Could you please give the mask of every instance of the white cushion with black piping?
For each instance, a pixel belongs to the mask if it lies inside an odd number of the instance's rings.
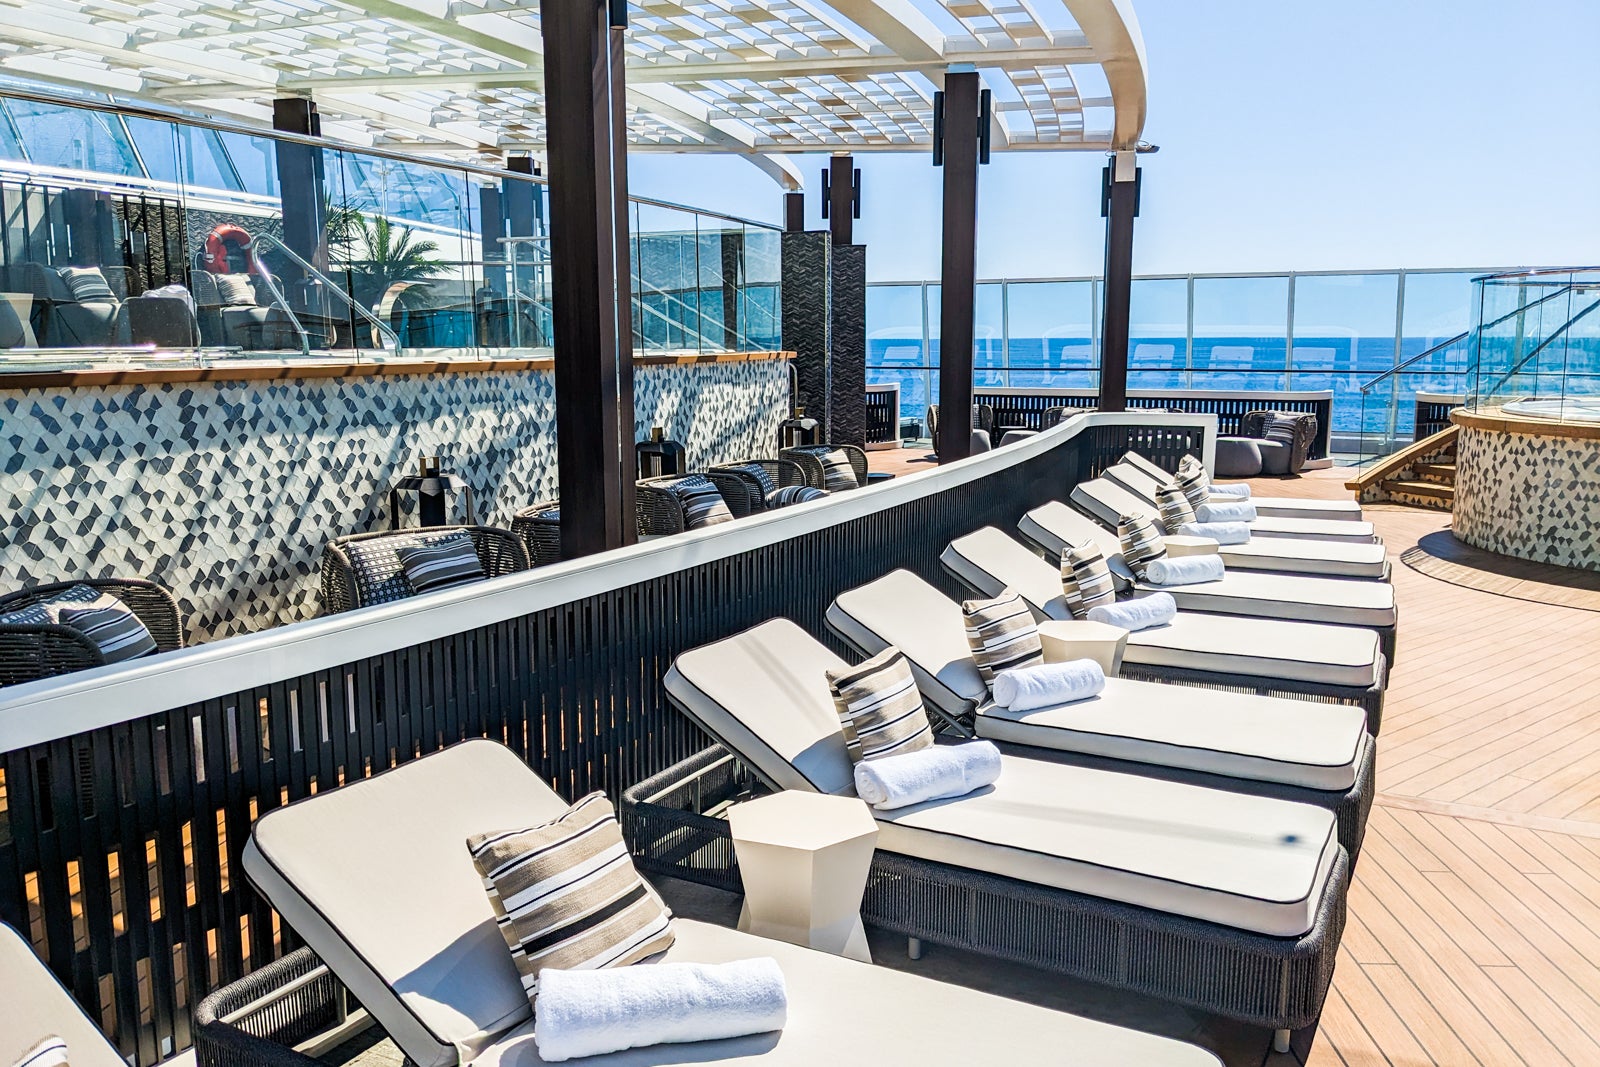
[[[1252,495],[1248,501],[1256,507],[1258,515],[1264,518],[1292,518],[1361,521],[1363,513],[1359,501],[1281,497],[1267,497]],[[1171,479],[1172,475],[1154,476],[1145,467],[1129,462],[1125,456],[1125,461],[1106,469],[1102,476],[1117,483],[1153,503],[1157,502],[1156,490]],[[1215,494],[1213,488],[1212,501],[1237,499],[1229,496]]]

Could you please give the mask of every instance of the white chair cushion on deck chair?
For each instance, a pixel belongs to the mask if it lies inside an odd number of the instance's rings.
[[[1375,528],[1371,522],[1359,520],[1318,519],[1269,517],[1262,515],[1250,524],[1252,536],[1282,538],[1286,537],[1371,543],[1375,541]],[[1103,523],[1114,525],[1121,514],[1134,510],[1155,513],[1156,507],[1118,483],[1103,477],[1081,483],[1072,490],[1071,500]]]
[[[1111,678],[1099,697],[1034,712],[1013,713],[992,705],[963,637],[958,606],[913,573],[902,570],[840,595],[828,609],[828,625],[869,654],[893,644],[906,654],[925,696],[954,717],[976,708],[976,733],[995,740],[1315,789],[1348,790],[1354,783],[1364,753],[1366,716],[1362,708]]]
[[[1063,1049],[1070,1049],[1073,1063],[1087,1067],[1218,1067],[1216,1056],[1191,1045],[884,968],[869,967],[833,955],[758,938],[714,925],[677,919],[677,943],[662,957],[664,962],[725,963],[761,955],[775,958],[784,974],[790,1018],[784,1031],[712,1042],[655,1046],[582,1059],[583,1067],[656,1067],[701,1063],[719,1067],[872,1064],[962,1065],[991,1063],[999,1050],[1016,1063],[1056,1063]],[[541,1065],[530,1022],[491,1047],[472,1067],[537,1067]],[[894,1018],[893,1026],[880,1024],[880,1011]]]
[[[874,814],[880,821],[880,849],[1215,922],[1274,936],[1298,936],[1311,928],[1336,848],[1333,814],[1321,808],[1114,773],[1008,757],[999,782],[972,795]],[[790,620],[778,619],[679,656],[666,683],[675,700],[687,707],[686,692],[704,709],[712,698],[722,703],[718,721],[738,721],[740,737],[756,739],[749,749],[713,728],[735,753],[774,780],[782,780],[769,769],[780,751],[814,753],[836,749],[844,762],[842,738],[829,741],[819,707],[831,707],[825,678],[775,669],[777,650],[786,662],[814,662],[834,657]],[[807,776],[792,769],[785,777],[804,782]],[[741,687],[738,679],[755,677],[758,683]]]
[[[1287,497],[1265,497],[1252,495],[1249,499],[1261,517],[1356,521],[1362,520],[1362,510],[1358,501],[1335,499],[1306,499]],[[1156,489],[1172,479],[1171,474],[1157,478],[1138,465],[1125,461],[1106,469],[1102,475],[1154,504]],[[1215,495],[1214,500],[1232,500],[1234,497]]]
[[[1380,641],[1370,629],[1272,618],[1198,613],[1216,609],[1189,604],[1175,596],[1180,590],[1205,588],[1200,585],[1170,588],[1181,610],[1171,625],[1130,633],[1123,662],[1367,688],[1380,681]],[[1018,591],[1041,619],[1067,620],[1072,617],[1060,593],[1058,572],[1022,544],[990,526],[952,542],[940,557],[946,568],[983,595],[1007,586]],[[1385,583],[1350,582],[1302,578],[1293,580],[1389,590],[1392,619],[1392,588]],[[1218,586],[1236,579],[1274,579],[1273,574],[1228,573]],[[1097,524],[1061,505],[1057,506],[1099,531]],[[1113,571],[1127,572],[1119,559],[1112,559]]]
[[[71,1067],[126,1067],[125,1062],[17,931],[0,923],[0,1065],[14,1064],[46,1037],[58,1037],[65,1041]]]

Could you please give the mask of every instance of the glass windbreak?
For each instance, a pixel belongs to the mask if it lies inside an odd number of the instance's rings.
[[[1284,277],[1245,277],[1241,278],[1196,278],[1193,283],[1193,336],[1190,383],[1193,387],[1220,390],[1245,389],[1286,389],[1288,385],[1287,317],[1288,279]]]
[[[1293,354],[1290,387],[1296,390],[1328,390],[1334,393],[1332,432],[1337,445],[1356,442],[1365,433],[1393,433],[1388,420],[1389,405],[1369,404],[1364,411],[1360,394],[1364,382],[1395,365],[1399,281],[1399,274],[1303,275],[1295,279],[1293,311]]]
[[[1131,285],[1128,366],[1128,387],[1136,389],[1170,389],[1187,387],[1189,334],[1188,280],[1181,279],[1136,279]]]
[[[924,287],[919,284],[895,285],[869,285],[867,292],[867,385],[897,384],[900,397],[900,418],[921,420],[932,399],[932,367],[927,350]]]
[[[1097,322],[1096,287],[1091,281],[1011,282],[1006,284],[1008,337],[1007,341],[1008,363],[1007,384],[1014,388],[1094,388],[1098,381],[1098,356],[1095,331]]]
[[[1478,281],[1474,303],[1476,322],[1467,343],[1469,359],[1467,405],[1476,410],[1499,412],[1519,417],[1600,424],[1600,272],[1599,268],[1579,271],[1537,272],[1486,277]]]
[[[47,359],[68,365],[107,359],[217,359],[339,354],[342,359],[370,360],[425,353],[474,358],[509,350],[551,347],[551,266],[545,185],[529,176],[473,168],[20,96],[0,96],[0,343],[6,365]],[[774,350],[780,347],[780,235],[775,229],[691,210],[634,202],[629,205],[635,346],[654,350]]]

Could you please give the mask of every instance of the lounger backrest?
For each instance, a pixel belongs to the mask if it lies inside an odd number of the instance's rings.
[[[73,1067],[127,1067],[124,1061],[16,930],[0,923],[0,1064],[14,1064],[46,1037],[58,1037],[66,1042],[69,1060]]]
[[[1097,478],[1080,484],[1072,490],[1071,501],[1110,528],[1114,530],[1122,514],[1139,514],[1149,517],[1153,522],[1158,516],[1157,508],[1130,492],[1125,488],[1105,478]]]
[[[913,572],[901,568],[869,584],[840,594],[828,612],[828,623],[854,644],[872,655],[893,644],[907,656],[922,694],[953,718],[964,718],[988,698],[988,688],[978,670],[967,640],[960,606]]]
[[[1047,558],[1059,557],[1069,545],[1081,546],[1092,543],[1100,549],[1106,560],[1118,590],[1132,588],[1135,578],[1122,557],[1118,534],[1089,516],[1060,502],[1051,502],[1026,512],[1018,526],[1024,537],[1039,546]]]
[[[663,681],[671,701],[776,787],[854,796],[853,770],[825,672],[849,666],[794,622],[781,618],[768,621],[742,633],[680,654]]]
[[[986,527],[950,543],[941,556],[941,563],[954,575],[980,594],[992,597],[1009,588],[1020,594],[1040,620],[1049,619],[1067,620],[1072,617],[1063,595],[1059,565],[1042,559],[1018,541],[995,527]]]
[[[1151,478],[1163,484],[1172,480],[1174,476],[1172,472],[1167,471],[1144,455],[1133,450],[1129,450],[1122,456],[1122,464],[1131,466],[1142,471]]]
[[[532,1016],[530,1006],[465,843],[469,835],[546,823],[567,807],[510,749],[489,740],[470,740],[380,774],[266,813],[255,825],[242,860],[252,883],[368,1010],[417,1067],[447,1067],[472,1060],[498,1036]]]
[[[1171,480],[1157,480],[1138,467],[1127,464],[1116,464],[1103,471],[1103,477],[1117,484],[1145,502],[1148,507],[1159,508],[1157,490]]]

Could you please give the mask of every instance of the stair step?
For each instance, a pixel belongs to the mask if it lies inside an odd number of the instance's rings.
[[[1384,490],[1391,494],[1401,493],[1409,495],[1429,498],[1442,502],[1452,502],[1455,495],[1455,487],[1437,482],[1412,479],[1386,479],[1381,483]]]
[[[1419,479],[1453,485],[1456,477],[1456,463],[1418,463],[1413,466],[1414,471]]]

